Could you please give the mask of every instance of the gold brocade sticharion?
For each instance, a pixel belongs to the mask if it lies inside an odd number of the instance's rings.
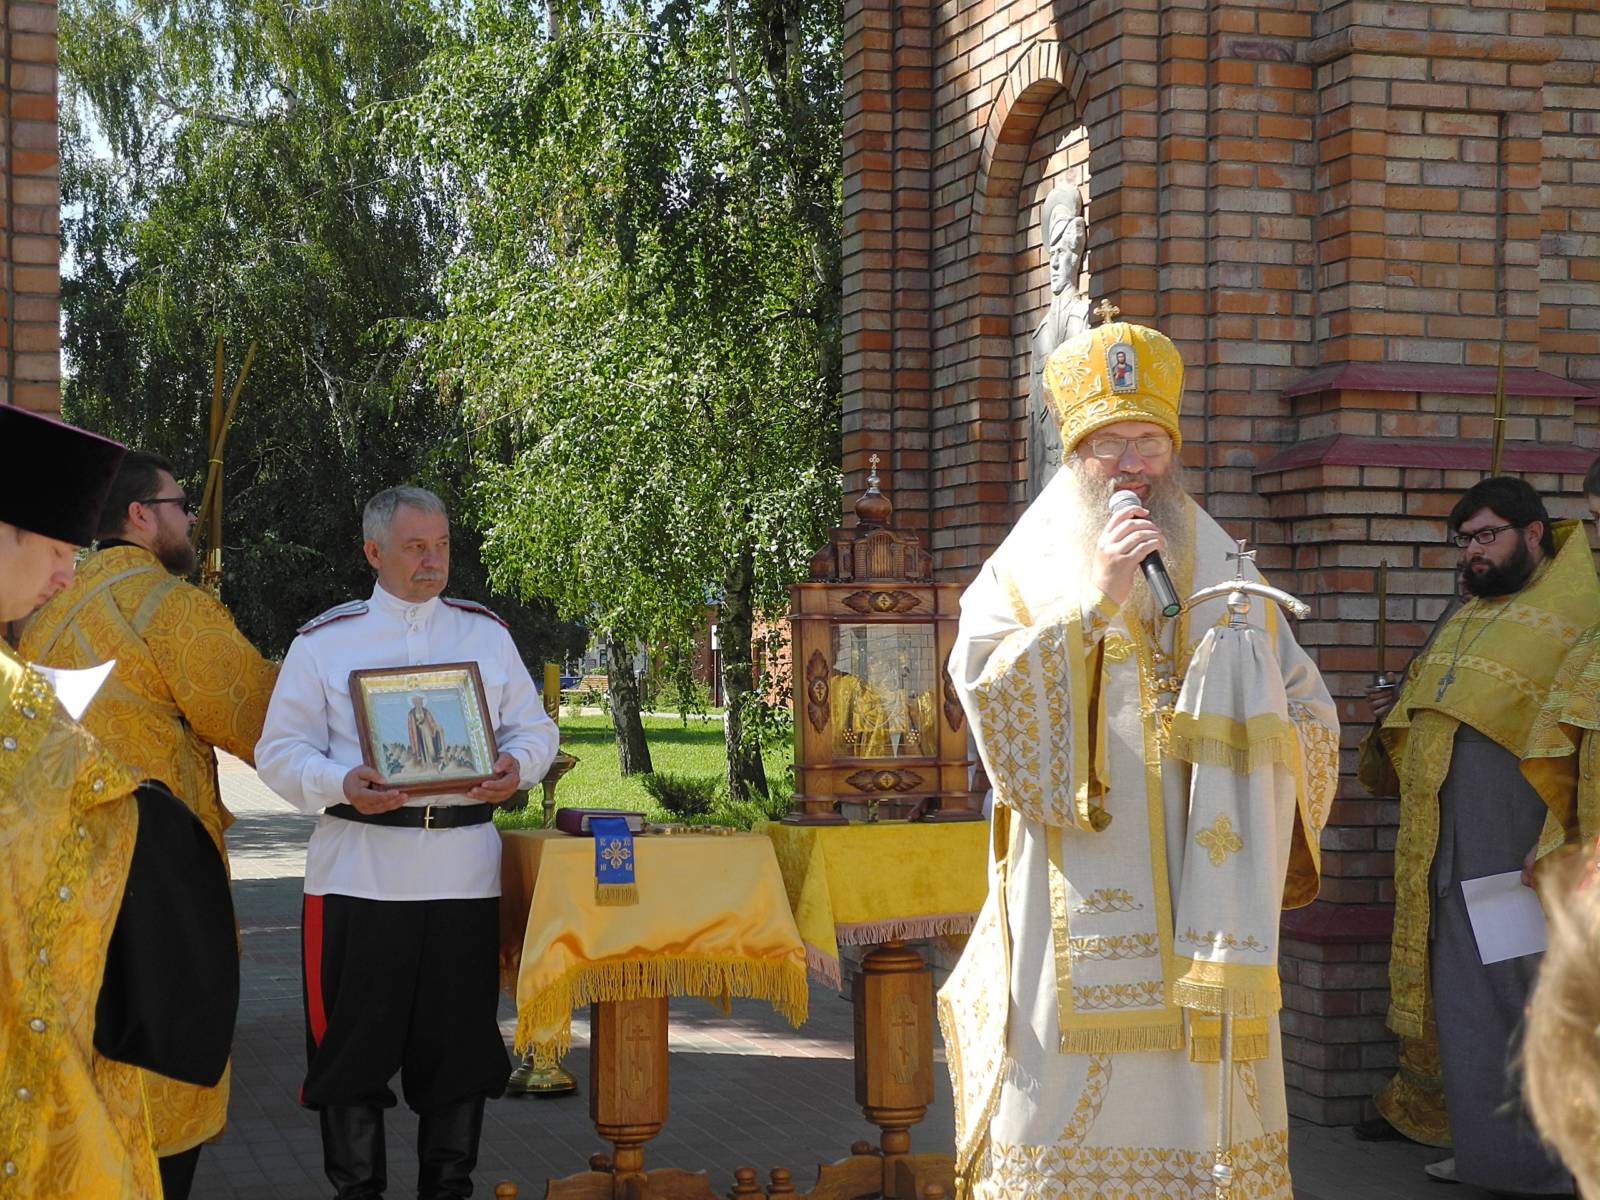
[[[233,819],[221,802],[214,745],[251,763],[277,673],[239,632],[226,608],[204,591],[172,575],[148,549],[119,546],[90,553],[79,569],[74,583],[41,608],[25,628],[20,649],[25,658],[53,667],[81,668],[116,659],[116,669],[84,716],[84,726],[142,778],[160,779],[194,812],[227,862],[223,833]],[[216,1136],[225,1126],[229,1087],[227,1074],[215,1088],[202,1088],[147,1073],[145,1077],[157,1153],[175,1155]]]
[[[128,874],[137,830],[137,809],[130,797],[137,781],[82,729],[60,712],[47,682],[0,646],[0,1086],[0,1194],[20,1200],[152,1200],[162,1194],[149,1138],[146,1106],[137,1069],[102,1057],[94,1048],[95,1011],[108,948]]]

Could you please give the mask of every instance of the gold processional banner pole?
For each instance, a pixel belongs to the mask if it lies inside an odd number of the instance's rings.
[[[258,349],[258,342],[251,341],[225,410],[221,406],[223,341],[218,336],[214,369],[211,428],[207,472],[198,518],[191,531],[191,542],[198,548],[209,535],[209,542],[202,582],[215,593],[221,589],[222,483],[221,472],[224,444],[244,386]]]
[[[1386,611],[1387,605],[1387,578],[1389,563],[1383,558],[1377,569],[1376,588],[1378,609],[1376,634],[1377,672],[1375,687],[1386,687],[1391,685],[1386,668],[1387,636]]]
[[[1490,476],[1500,476],[1505,439],[1506,421],[1506,403],[1505,366],[1506,348],[1503,340],[1499,345],[1496,394]]]

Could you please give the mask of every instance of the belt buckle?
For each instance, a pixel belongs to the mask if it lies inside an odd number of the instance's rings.
[[[430,804],[424,807],[424,818],[422,827],[426,830],[431,830],[432,826],[433,812],[433,805]]]

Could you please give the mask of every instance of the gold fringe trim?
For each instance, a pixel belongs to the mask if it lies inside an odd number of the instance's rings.
[[[692,996],[713,999],[732,997],[766,1000],[796,1028],[805,1022],[808,1010],[808,985],[804,967],[795,962],[755,962],[745,959],[677,957],[638,961],[618,961],[587,964],[574,968],[519,1007],[514,1047],[518,1053],[533,1052],[538,1060],[557,1061],[570,1049],[570,1016],[572,1011],[593,1003],[670,996]],[[536,1042],[536,1037],[555,1029],[554,1038]]]
[[[1292,770],[1296,769],[1299,759],[1299,741],[1292,724],[1274,714],[1262,714],[1243,723],[1223,715],[1178,713],[1173,716],[1169,739],[1169,751],[1173,756],[1193,764],[1215,766],[1246,775],[1274,763]]]
[[[611,907],[636,905],[639,901],[637,883],[618,884],[596,882],[595,887],[595,901],[597,905]]]
[[[838,945],[878,945],[891,939],[915,940],[971,933],[976,919],[975,913],[953,913],[918,917],[834,925]]]
[[[1174,1003],[1193,1012],[1249,1018],[1263,1017],[1281,1008],[1281,991],[1276,967],[1242,963],[1222,963],[1204,960],[1189,960],[1178,955],[1176,962],[1185,972],[1173,985],[1171,995]]]
[[[1233,1058],[1234,1062],[1257,1061],[1267,1058],[1270,1050],[1270,1043],[1266,1030],[1254,1031],[1241,1030],[1236,1027],[1233,1039]],[[1190,1061],[1197,1063],[1219,1063],[1221,1055],[1220,1032],[1215,1034],[1197,1033],[1190,1038]]]
[[[1175,1050],[1184,1048],[1184,1034],[1181,1021],[1157,1026],[1089,1029],[1074,1029],[1063,1034],[1060,1043],[1061,1052],[1071,1054],[1108,1054]]]

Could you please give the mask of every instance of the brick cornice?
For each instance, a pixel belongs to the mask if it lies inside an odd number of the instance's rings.
[[[1492,443],[1481,439],[1364,437],[1340,434],[1290,445],[1252,469],[1255,477],[1320,466],[1351,466],[1473,471],[1488,471],[1492,460]],[[1572,446],[1507,445],[1503,449],[1502,467],[1509,472],[1535,472],[1583,475],[1595,459],[1594,451]]]
[[[1285,398],[1334,391],[1369,391],[1451,393],[1470,395],[1493,395],[1498,393],[1497,368],[1438,364],[1383,362],[1332,364],[1315,370],[1286,386],[1280,394]],[[1594,385],[1577,383],[1538,369],[1512,368],[1504,371],[1507,395],[1535,397],[1570,397],[1580,401],[1600,400],[1600,393]]]
[[[1391,56],[1478,60],[1524,63],[1547,63],[1561,56],[1561,47],[1557,39],[1450,32],[1393,29],[1356,25],[1337,30],[1305,44],[1300,59],[1307,65],[1317,66],[1357,53]]]

